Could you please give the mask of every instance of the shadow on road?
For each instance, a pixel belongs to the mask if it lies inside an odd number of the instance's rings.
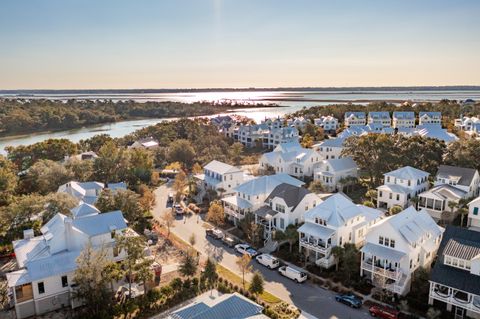
[[[211,238],[208,238],[204,248],[206,253],[209,257],[214,259],[217,263],[222,261],[223,260],[224,250],[224,246],[219,242]]]

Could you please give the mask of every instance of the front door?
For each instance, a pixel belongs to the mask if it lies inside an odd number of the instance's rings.
[[[465,314],[466,310],[463,308],[456,306],[455,307],[455,319],[461,319],[465,318]]]

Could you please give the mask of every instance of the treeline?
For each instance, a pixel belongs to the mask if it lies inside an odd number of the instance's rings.
[[[65,102],[61,101],[42,99],[35,100],[13,99],[0,99],[0,132],[4,135],[54,130],[60,130],[78,128],[85,126],[141,118],[151,118],[199,116],[213,114],[236,108],[243,108],[251,106],[246,104],[203,102],[190,103],[172,102],[146,102],[142,103],[130,100],[114,102],[110,100],[69,100]],[[264,107],[275,105],[259,105]]]
[[[409,103],[398,105],[385,102],[375,102],[364,105],[347,103],[349,104],[334,104],[325,106],[305,107],[303,109],[291,114],[290,117],[299,117],[301,116],[312,119],[322,116],[332,115],[341,122],[343,122],[344,116],[345,113],[351,111],[360,111],[368,113],[374,111],[388,111],[391,113],[395,111],[415,111],[417,118],[420,111],[434,111],[442,113],[444,127],[448,127],[451,128],[454,119],[459,117],[462,114],[466,116],[480,115],[480,104],[472,105],[466,105],[464,106],[455,101],[447,100],[442,100],[436,103],[427,102],[423,103]]]

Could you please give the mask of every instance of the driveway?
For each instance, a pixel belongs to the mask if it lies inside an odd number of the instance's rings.
[[[337,318],[341,319],[366,318],[370,316],[365,308],[359,310],[350,308],[342,304],[336,302],[334,298],[335,293],[321,288],[308,282],[302,284],[298,284],[291,280],[282,276],[276,271],[270,270],[254,261],[253,260],[252,265],[254,270],[260,271],[265,279],[265,289],[281,299],[294,305],[300,309],[320,319],[326,319]],[[233,250],[222,245],[221,242],[205,236],[205,225],[203,220],[193,216],[186,218],[177,218],[171,232],[188,242],[191,234],[194,234],[196,239],[195,248],[203,254],[214,258],[218,263],[241,276],[241,274],[236,264],[237,255]],[[157,219],[166,208],[166,199],[170,190],[169,185],[163,185],[155,191],[156,196],[156,205],[160,207],[154,209],[154,215]],[[248,279],[250,279],[251,274],[249,274]]]

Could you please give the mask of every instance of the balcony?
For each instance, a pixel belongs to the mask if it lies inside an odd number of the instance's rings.
[[[396,268],[388,268],[383,265],[379,263],[374,264],[371,258],[370,258],[363,260],[361,263],[361,268],[370,272],[374,274],[380,275],[385,277],[396,281],[400,280],[401,277],[403,273],[402,273],[400,269]]]
[[[243,219],[245,216],[242,210],[238,210],[238,211],[228,206],[225,206],[224,209],[224,213],[238,219]]]
[[[435,283],[431,285],[430,293],[430,297],[437,300],[460,307],[467,310],[480,314],[480,296],[476,295],[470,294],[466,292]]]
[[[300,239],[300,246],[313,251],[320,253],[324,255],[329,255],[331,250],[331,245],[328,244],[320,240],[315,239],[312,237],[306,238],[308,237],[305,237]]]

